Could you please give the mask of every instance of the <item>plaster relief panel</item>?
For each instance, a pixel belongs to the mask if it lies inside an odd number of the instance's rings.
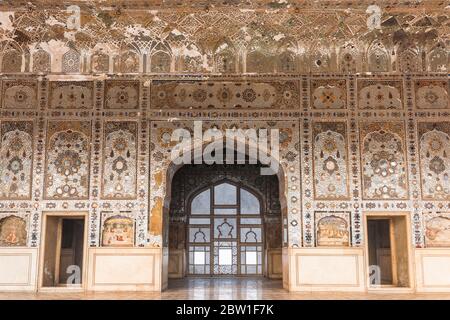
[[[31,179],[33,156],[33,123],[30,121],[3,121],[1,125],[0,165],[0,199],[23,200],[31,198],[31,191],[32,177]]]
[[[348,175],[347,137],[346,130],[346,126],[345,122],[316,122],[313,124],[314,172],[314,190],[315,198],[319,200],[337,200],[349,198]]]
[[[425,200],[450,200],[450,122],[422,122],[418,124],[421,172],[422,198]]]
[[[117,80],[108,80],[105,84],[105,109],[139,109],[139,89],[140,85],[139,81]]]
[[[317,246],[336,247],[343,247],[350,246],[350,234],[349,213],[345,212],[315,212],[316,230],[316,242]]]
[[[228,108],[233,109],[258,108],[297,109],[299,106],[299,89],[297,81],[261,82],[228,82],[182,81],[152,81],[151,107],[155,109],[224,109]]]
[[[426,230],[425,235],[425,242],[427,247],[450,247],[450,214],[436,214],[429,216],[425,215],[425,226]]]
[[[3,80],[2,95],[2,108],[9,109],[32,109],[37,107],[37,81],[17,80]]]
[[[390,121],[386,122],[362,122],[360,125],[361,161],[362,171],[363,196],[364,200],[399,200],[408,198],[408,184],[404,137],[405,135],[403,122],[395,121]]]
[[[129,247],[134,245],[134,220],[130,217],[118,214],[118,215],[110,216],[104,220],[103,227],[102,242],[102,246],[109,247]]]
[[[361,79],[363,80],[358,80],[358,109],[388,110],[392,109],[397,110],[403,109],[402,98],[402,81],[382,81]]]
[[[345,79],[312,79],[311,82],[311,94],[312,108],[321,110],[326,109],[346,109],[346,92],[347,88]]]
[[[88,199],[89,180],[90,150],[91,122],[87,121],[52,121],[48,123],[47,134],[47,150],[45,180],[45,197],[48,199]]]
[[[103,174],[102,197],[106,199],[131,199],[136,197],[136,183],[137,141],[137,123],[131,121],[123,122],[109,122],[105,123],[104,140],[104,155]]]
[[[448,102],[449,98],[448,96],[449,82],[445,80],[440,81],[428,80],[415,80],[416,100],[416,105],[418,109],[444,109],[448,108]]]
[[[8,247],[27,246],[27,222],[25,218],[14,215],[10,215],[4,216],[3,213],[0,217],[0,247]]]
[[[55,81],[50,83],[50,89],[49,108],[54,109],[91,109],[93,106],[93,82],[89,81],[66,82]]]

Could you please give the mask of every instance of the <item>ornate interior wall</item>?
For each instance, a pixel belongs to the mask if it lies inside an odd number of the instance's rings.
[[[174,11],[155,1],[148,11],[139,0],[111,7],[105,2],[72,1],[54,6],[50,1],[38,0],[34,5],[5,1],[0,6],[0,57],[1,73],[0,144],[0,247],[40,247],[42,212],[89,211],[89,247],[111,246],[162,247],[163,214],[170,200],[167,196],[174,170],[170,160],[170,133],[177,128],[192,128],[194,120],[203,120],[204,128],[276,128],[280,130],[281,196],[286,200],[283,209],[287,217],[288,247],[360,247],[364,245],[363,212],[401,211],[410,212],[413,247],[450,247],[450,119],[448,66],[449,16],[438,1],[381,5],[380,28],[368,29],[367,5],[363,0],[348,9],[348,1],[336,4],[307,1],[254,2],[251,9],[242,3],[205,6],[193,3]],[[107,224],[113,219],[120,219],[129,233],[123,243],[106,240],[115,238]]]

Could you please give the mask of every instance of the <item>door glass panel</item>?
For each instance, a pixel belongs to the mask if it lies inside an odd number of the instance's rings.
[[[241,224],[253,225],[257,225],[261,224],[261,219],[259,218],[241,218],[240,221]]]
[[[191,207],[191,214],[210,214],[210,191],[209,189],[204,191],[195,197],[192,202]]]
[[[210,266],[210,246],[189,246],[189,253],[188,257],[189,261],[188,268],[188,273],[193,274],[210,274],[211,271]]]
[[[245,263],[248,265],[256,265],[257,263],[257,252],[255,251],[247,251],[245,257]]]
[[[219,248],[219,265],[223,266],[228,265],[232,265],[232,249],[230,248]]]
[[[210,228],[208,227],[192,228],[192,226],[189,230],[189,242],[197,243],[201,243],[210,242]]]
[[[262,242],[261,228],[255,227],[253,228],[241,228],[240,231],[241,238],[241,242],[248,242],[253,243],[258,242]]]
[[[196,251],[195,253],[194,251],[194,265],[204,265],[206,261],[205,256],[205,252],[200,252]]]
[[[232,239],[236,238],[236,219],[232,218],[216,218],[214,221],[214,237],[217,239]]]
[[[210,218],[190,218],[189,223],[192,225],[207,225],[211,223]]]
[[[214,210],[214,214],[219,215],[232,215],[236,214],[236,208],[215,208]]]
[[[255,196],[251,193],[243,189],[240,190],[241,202],[241,214],[260,214],[260,205],[259,201],[256,196]]]
[[[237,190],[236,186],[227,183],[223,183],[214,187],[214,204],[217,205],[235,205],[237,202]]]

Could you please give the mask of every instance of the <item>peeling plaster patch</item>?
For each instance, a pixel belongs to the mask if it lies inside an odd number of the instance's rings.
[[[182,36],[183,34],[183,33],[176,29],[174,29],[170,32],[174,35],[177,36]]]
[[[191,48],[191,46],[187,47],[185,47],[182,52],[184,56],[191,57],[193,58],[194,57],[202,56],[200,52],[196,49]]]
[[[272,38],[276,41],[278,41],[286,37],[284,34],[281,33],[276,35]]]
[[[111,44],[105,43],[97,43],[92,50],[89,51],[93,53],[97,52],[101,52],[110,55],[118,55],[120,52],[119,48],[116,47]]]
[[[146,36],[150,37],[151,35],[151,34],[150,30],[143,27],[141,26],[143,25],[133,25],[135,26],[130,26],[126,27],[126,32],[128,35],[129,36]]]
[[[65,26],[65,24],[57,20],[57,19],[52,16],[50,16],[50,17],[46,19],[45,23],[51,26],[57,25],[64,26]]]
[[[65,31],[64,33],[64,37],[70,41],[76,41],[75,36],[76,32],[74,31]]]
[[[14,19],[14,15],[15,13],[11,11],[3,11],[5,12],[0,12],[0,28],[8,31],[12,31],[14,29],[12,23],[12,22]]]
[[[226,43],[222,43],[217,49],[217,51],[220,51],[225,49],[228,48],[228,44]]]

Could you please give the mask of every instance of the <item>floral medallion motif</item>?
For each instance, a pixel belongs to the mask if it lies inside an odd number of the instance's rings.
[[[390,110],[388,109],[403,109],[401,92],[402,94],[401,81],[387,81],[375,82],[372,80],[363,80],[358,81],[359,94],[358,97],[358,109]]]
[[[4,80],[2,92],[3,92],[2,107],[8,109],[33,109],[37,108],[37,82],[33,81],[19,80]]]
[[[418,109],[444,109],[448,108],[448,99],[449,101],[448,92],[448,85],[447,81],[429,81],[424,80],[415,82],[416,90],[416,104]]]
[[[345,123],[331,122],[317,122],[313,124],[314,131],[314,141],[313,145],[314,151],[314,191],[316,199],[327,200],[347,199],[349,197],[348,184],[347,144]]]
[[[423,122],[419,124],[419,138],[421,169],[422,197],[427,200],[450,200],[450,122],[435,122],[431,123]]]
[[[312,104],[312,109],[346,109],[346,80],[329,80],[315,79],[311,80]]]
[[[117,199],[132,198],[136,197],[136,185],[137,139],[137,122],[107,122],[105,125],[104,159],[103,172],[106,172],[103,176],[102,195],[104,199]]]
[[[113,80],[111,81],[107,81],[105,87],[105,109],[139,109],[139,81],[117,81]]]
[[[31,176],[32,164],[33,144],[32,140],[33,132],[33,122],[3,122],[1,125],[0,170],[0,199],[29,199],[31,196]]]
[[[90,122],[58,122],[56,121],[49,124],[47,146],[47,165],[45,179],[46,188],[45,193],[46,197],[50,199],[84,199],[88,197],[89,182],[90,142]]]
[[[363,194],[365,199],[381,200],[384,199],[407,199],[408,193],[407,173],[405,155],[403,136],[404,131],[400,124],[393,124],[390,126],[396,130],[391,131],[380,123],[361,123],[362,156],[361,163],[363,175]]]
[[[215,82],[199,81],[152,81],[151,107],[155,109],[161,109],[174,108],[178,109],[223,108],[221,109],[232,108],[240,109],[247,108],[257,108],[261,109],[266,108],[289,109],[299,108],[299,94],[298,83],[291,81],[269,82],[223,82],[219,81]]]

